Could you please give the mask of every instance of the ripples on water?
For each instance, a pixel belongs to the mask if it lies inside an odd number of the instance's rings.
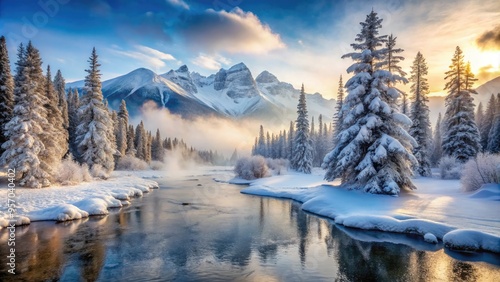
[[[208,176],[180,181],[163,181],[161,189],[134,200],[131,206],[112,211],[109,215],[62,223],[40,222],[17,228],[16,241],[17,278],[6,273],[7,267],[3,262],[0,267],[0,281],[97,281],[218,281],[372,281],[500,281],[500,256],[491,254],[469,254],[444,251],[441,246],[428,245],[420,238],[405,235],[347,229],[333,225],[331,221],[303,212],[297,202],[239,194],[240,186],[213,182]],[[0,244],[7,246],[7,233],[5,229],[0,232]],[[1,247],[0,257],[7,257],[7,248]]]

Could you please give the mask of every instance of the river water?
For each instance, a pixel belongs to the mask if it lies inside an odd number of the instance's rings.
[[[241,186],[214,182],[211,175],[189,176],[176,180],[159,180],[161,188],[132,201],[130,206],[110,211],[109,215],[62,223],[48,222],[37,222],[16,229],[16,276],[6,273],[7,267],[5,263],[0,264],[0,281],[235,281],[500,281],[500,255],[452,252],[423,242],[421,238],[405,235],[363,231],[336,226],[332,221],[302,211],[298,202],[239,194]],[[0,245],[7,246],[5,229],[0,231]],[[0,255],[6,262],[7,248],[1,247]]]

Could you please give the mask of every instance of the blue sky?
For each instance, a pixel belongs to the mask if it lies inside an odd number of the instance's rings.
[[[240,62],[245,62],[255,76],[265,69],[273,73],[281,80],[289,82],[298,87],[303,82],[309,92],[319,92],[334,98],[339,75],[349,76],[345,71],[352,61],[340,59],[343,54],[351,51],[350,46],[359,30],[359,24],[373,8],[384,19],[382,33],[397,35],[399,47],[405,49],[403,66],[407,71],[417,52],[422,51],[429,65],[429,77],[433,94],[440,95],[444,84],[443,78],[457,44],[463,49],[481,83],[500,75],[500,0],[474,1],[470,0],[444,1],[421,0],[417,1],[390,0],[386,1],[266,1],[232,0],[199,1],[181,0],[118,1],[102,0],[44,0],[38,1],[16,0],[1,0],[0,5],[0,34],[6,35],[12,64],[15,59],[15,51],[19,43],[31,40],[40,50],[45,64],[50,64],[53,69],[61,69],[67,81],[82,80],[91,48],[96,46],[102,66],[103,80],[121,75],[140,67],[146,67],[160,74],[185,64],[192,70],[207,75]]]

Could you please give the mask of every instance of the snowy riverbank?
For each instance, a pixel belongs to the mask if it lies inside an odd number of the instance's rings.
[[[337,188],[338,182],[328,183],[322,180],[323,176],[322,171],[318,170],[311,175],[292,173],[255,180],[250,182],[250,186],[240,192],[247,194],[292,199],[303,203],[302,208],[306,211],[334,219],[335,223],[354,228],[401,233],[419,234],[425,242],[436,243],[436,239],[443,242],[445,246],[452,249],[471,250],[481,250],[500,253],[500,204],[500,185],[490,185],[475,193],[462,193],[459,180],[446,180],[427,178],[418,178],[413,181],[419,190],[403,193],[398,197],[367,194],[357,191],[350,191]],[[236,179],[230,182],[241,182]]]
[[[158,183],[154,181],[142,178],[150,174],[146,172],[120,171],[115,171],[108,180],[98,180],[91,182],[84,182],[78,185],[70,186],[53,186],[46,188],[39,189],[17,188],[15,191],[15,196],[11,198],[15,201],[16,211],[17,225],[28,224],[32,221],[53,220],[64,221],[83,218],[92,215],[100,215],[107,214],[109,208],[115,208],[130,204],[132,197],[139,197],[153,189],[158,187]],[[0,199],[5,199],[0,204],[0,227],[6,227],[9,223],[9,216],[7,204],[8,197],[8,193],[7,189],[0,189]],[[150,175],[159,173],[156,172]]]

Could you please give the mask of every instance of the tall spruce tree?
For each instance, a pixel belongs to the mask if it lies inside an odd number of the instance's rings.
[[[429,90],[429,86],[427,80],[428,68],[425,59],[422,54],[418,52],[412,65],[410,81],[411,81],[411,92],[413,97],[413,101],[411,106],[410,117],[413,122],[409,130],[410,135],[416,140],[417,146],[413,148],[413,153],[418,162],[416,170],[421,176],[431,176],[430,152],[431,148],[431,126],[429,116],[429,108],[427,104],[429,101],[427,97]]]
[[[136,151],[136,157],[142,160],[146,160],[147,156],[147,136],[142,119],[141,121],[137,126],[135,132],[135,139],[134,143]]]
[[[47,66],[46,76],[44,84],[44,89],[46,100],[44,106],[46,110],[46,116],[48,123],[44,130],[44,134],[41,136],[45,146],[45,151],[40,154],[46,159],[49,165],[46,171],[51,171],[51,175],[55,173],[54,169],[68,151],[68,133],[66,128],[64,128],[64,119],[59,107],[59,97],[54,87],[52,80],[50,66]]]
[[[78,115],[79,119],[79,124],[76,131],[76,140],[80,161],[87,164],[91,168],[95,165],[100,165],[106,170],[111,171],[114,167],[114,161],[115,145],[110,139],[110,132],[112,132],[112,121],[109,112],[104,103],[103,99],[98,57],[96,50],[93,48],[92,53],[88,61],[90,65],[86,71],[88,74],[85,79],[84,93],[81,99]]]
[[[488,151],[488,148],[489,134],[492,127],[495,116],[497,102],[495,97],[496,96],[492,94],[488,102],[486,110],[484,116],[484,120],[480,128],[479,126],[480,134],[480,143],[483,151]]]
[[[14,96],[15,98],[12,118],[5,126],[5,135],[8,139],[2,146],[4,151],[0,159],[0,163],[16,170],[16,175],[19,181],[20,186],[35,188],[39,188],[50,185],[50,175],[48,170],[51,166],[41,155],[46,149],[42,139],[45,130],[49,125],[46,118],[47,114],[44,106],[47,102],[44,93],[44,79],[41,66],[42,62],[38,51],[30,41],[26,49],[21,44],[18,50],[18,58],[15,79]]]
[[[336,107],[333,121],[334,123],[334,135],[335,137],[339,131],[340,133],[343,118],[342,117],[342,110],[344,98],[344,86],[342,78],[342,74],[339,79],[338,91],[337,94]]]
[[[264,134],[264,130],[262,125],[260,125],[258,141],[256,153],[261,156],[265,157],[267,155],[266,142],[265,136]]]
[[[68,92],[68,132],[69,146],[69,150],[73,157],[78,160],[79,158],[78,148],[76,140],[76,136],[77,136],[76,132],[79,122],[78,108],[80,107],[79,94],[77,89],[69,89]]]
[[[497,93],[496,103],[492,125],[490,131],[488,135],[488,140],[487,151],[493,154],[497,154],[500,153],[500,92],[498,95]]]
[[[444,154],[450,156],[457,158],[459,161],[464,162],[476,156],[480,148],[480,141],[479,132],[475,122],[473,98],[470,95],[476,91],[472,90],[473,79],[473,75],[464,63],[462,50],[457,46],[450,66],[445,78],[447,81],[444,89],[449,91],[446,98],[445,129],[442,146]]]
[[[123,157],[124,156],[125,156],[127,148],[127,141],[128,121],[129,117],[126,105],[125,100],[122,100],[121,103],[118,113],[117,135],[116,136],[117,145],[117,149]]]
[[[442,116],[439,112],[438,119],[434,128],[433,143],[433,150],[431,156],[431,162],[433,166],[436,166],[443,155],[442,144],[442,129],[443,125]]]
[[[291,162],[293,157],[294,143],[295,135],[295,131],[293,121],[290,121],[289,131],[288,136],[288,146],[287,159]]]
[[[304,87],[302,84],[297,110],[298,116],[296,122],[296,130],[295,134],[293,154],[291,162],[291,167],[296,170],[303,173],[310,174],[312,167],[313,154],[312,143],[309,134],[310,130],[309,125],[308,116]]]
[[[5,37],[1,35],[0,40],[0,156],[3,152],[3,149],[1,147],[2,144],[8,140],[5,130],[5,125],[11,120],[13,112],[14,102],[14,81],[12,75],[11,76],[10,64],[6,42]]]
[[[163,161],[164,159],[165,150],[162,143],[161,135],[159,129],[157,129],[155,137],[153,139],[151,147],[152,160],[159,161]]]
[[[324,159],[323,168],[326,169],[325,179],[331,181],[337,177],[341,178],[343,186],[355,189],[362,189],[366,192],[381,194],[397,195],[403,188],[414,189],[415,187],[411,181],[412,172],[411,165],[417,163],[412,153],[412,148],[417,142],[407,133],[404,127],[412,124],[409,118],[399,112],[397,101],[400,95],[399,91],[391,86],[398,82],[405,82],[400,75],[394,75],[389,71],[378,67],[387,57],[387,48],[382,48],[387,40],[387,36],[378,36],[382,21],[373,10],[361,24],[361,32],[356,36],[355,43],[351,44],[355,52],[344,55],[343,58],[352,58],[355,62],[346,70],[355,74],[346,84],[348,94],[345,99],[342,109],[343,123],[335,141],[335,147]]]
[[[481,129],[484,125],[484,121],[485,117],[484,108],[482,102],[480,102],[477,108],[475,116],[475,121],[478,128],[480,135],[480,139],[481,137]],[[484,148],[481,149],[484,150]]]
[[[136,156],[135,141],[135,133],[133,125],[129,125],[128,127],[127,136],[127,144],[126,155],[131,156]]]
[[[67,131],[69,126],[68,106],[65,87],[65,81],[60,70],[58,70],[54,79],[54,85],[58,98],[58,107],[61,112],[62,117],[63,121],[63,128]]]

